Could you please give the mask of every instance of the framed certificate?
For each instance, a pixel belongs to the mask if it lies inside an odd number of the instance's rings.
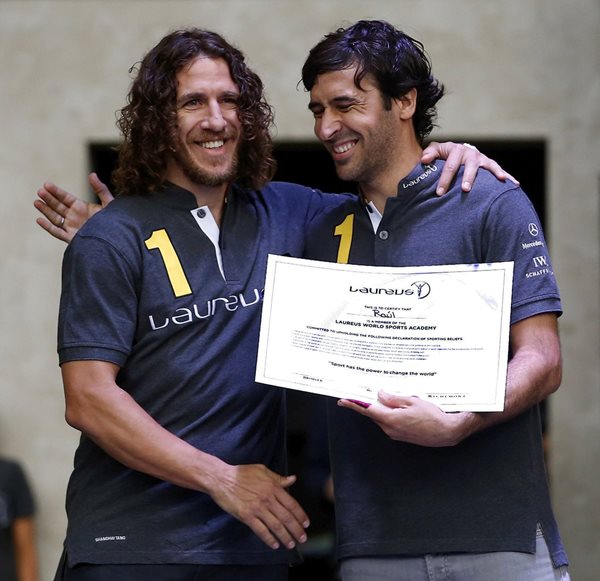
[[[263,383],[335,397],[375,403],[379,389],[398,395],[414,395],[433,402],[446,411],[502,411],[504,406],[510,320],[513,262],[397,268],[337,264],[269,255],[257,363],[256,380]]]

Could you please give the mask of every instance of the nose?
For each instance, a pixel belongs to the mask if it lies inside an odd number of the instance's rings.
[[[215,101],[210,103],[206,109],[206,115],[201,122],[201,127],[215,132],[219,132],[224,130],[226,126],[226,121],[224,117],[223,112],[219,103]]]
[[[315,119],[315,124],[314,131],[317,138],[321,141],[328,141],[338,132],[341,126],[338,116],[331,112],[325,110],[319,117]]]

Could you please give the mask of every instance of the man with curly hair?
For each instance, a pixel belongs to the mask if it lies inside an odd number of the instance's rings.
[[[315,133],[332,157],[339,177],[359,182],[360,194],[322,212],[316,219],[307,239],[306,257],[325,261],[386,266],[418,266],[502,262],[514,262],[509,359],[504,411],[496,413],[446,413],[428,400],[380,392],[377,405],[364,406],[348,400],[328,401],[329,436],[337,520],[337,551],[344,581],[482,581],[568,580],[567,560],[551,506],[543,459],[539,403],[560,386],[562,366],[557,318],[561,313],[560,297],[539,220],[528,198],[516,184],[500,182],[484,170],[467,196],[455,184],[444,197],[435,196],[444,162],[438,160],[426,166],[421,163],[423,143],[434,123],[437,103],[445,91],[434,75],[422,44],[384,21],[361,21],[329,34],[311,50],[302,70],[303,82],[309,93]]]
[[[189,28],[168,34],[143,58],[118,122],[123,138],[114,181],[120,196],[88,221],[71,242],[64,256],[58,348],[66,399],[66,421],[82,432],[67,495],[68,530],[57,578],[66,581],[195,579],[259,581],[286,580],[288,564],[298,561],[296,545],[306,540],[307,515],[287,491],[296,476],[286,476],[284,391],[253,382],[267,254],[302,256],[308,224],[327,207],[338,205],[346,196],[324,195],[304,186],[269,182],[275,169],[270,133],[273,113],[264,98],[262,82],[246,65],[242,53],[213,32]],[[54,225],[40,221],[49,232],[66,241],[74,234],[80,201],[49,184],[41,196],[47,203],[37,206]],[[79,216],[95,213],[88,206]],[[474,173],[480,157],[469,168]]]
[[[321,206],[321,194],[300,186],[267,184],[274,167],[270,141],[271,109],[264,100],[261,80],[246,66],[243,55],[214,32],[192,29],[167,34],[143,59],[118,122],[124,137],[115,183],[122,195],[87,223],[67,249],[64,259],[58,349],[65,391],[67,422],[82,432],[67,495],[68,529],[58,580],[153,579],[285,580],[289,564],[298,560],[294,546],[306,540],[307,515],[286,490],[296,478],[285,475],[284,406],[282,392],[253,382],[258,322],[267,252],[299,256],[306,222]]]

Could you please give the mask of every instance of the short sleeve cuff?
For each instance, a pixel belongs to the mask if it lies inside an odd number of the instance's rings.
[[[126,361],[129,354],[112,348],[93,346],[74,346],[72,347],[62,347],[58,352],[60,365],[67,362],[74,361],[88,361],[93,360],[110,362],[122,367]]]

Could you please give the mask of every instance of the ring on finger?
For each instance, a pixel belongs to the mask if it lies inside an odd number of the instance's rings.
[[[65,217],[63,216],[61,216],[58,226],[59,228],[63,228],[64,227]]]

